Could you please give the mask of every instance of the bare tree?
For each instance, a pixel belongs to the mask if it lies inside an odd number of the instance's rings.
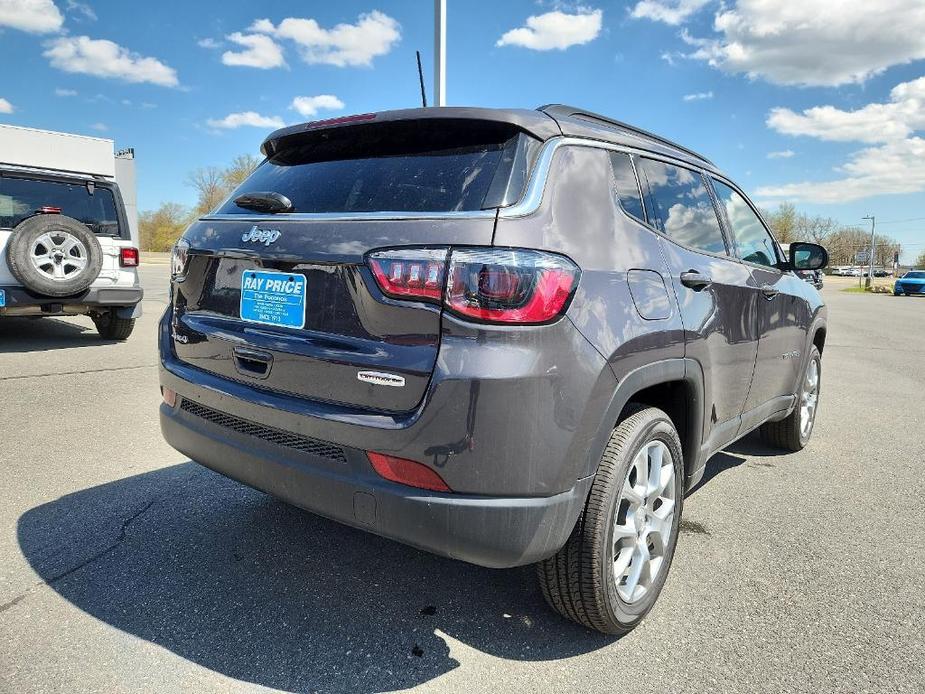
[[[248,177],[260,163],[260,159],[249,154],[243,154],[234,158],[231,163],[223,172],[223,181],[226,191],[230,193]]]
[[[215,208],[227,196],[227,189],[225,183],[225,172],[218,167],[210,166],[196,169],[187,176],[187,183],[197,191],[198,199],[195,209],[197,214],[203,214]]]

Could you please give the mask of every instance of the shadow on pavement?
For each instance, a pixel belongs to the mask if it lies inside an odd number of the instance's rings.
[[[112,344],[116,342],[101,339],[89,318],[85,318],[86,324],[60,320],[51,317],[31,318],[19,318],[5,317],[0,320],[0,354],[39,351],[70,348],[86,345]]]
[[[290,691],[388,691],[424,683],[460,665],[436,630],[491,656],[521,661],[555,660],[591,651],[615,641],[558,618],[544,603],[530,567],[499,572],[441,558],[300,511],[189,462],[77,492],[25,512],[18,521],[18,543],[33,569],[61,596],[95,618],[210,669],[242,681]]]

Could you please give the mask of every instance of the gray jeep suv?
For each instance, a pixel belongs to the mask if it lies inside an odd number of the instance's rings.
[[[793,272],[826,264],[824,248],[793,243],[786,258],[743,192],[703,156],[637,128],[571,107],[547,106],[535,111],[468,108],[429,108],[368,114],[281,128],[261,146],[266,159],[220,208],[190,226],[174,251],[171,302],[160,324],[161,427],[168,443],[197,462],[310,511],[432,552],[493,568],[536,563],[543,592],[553,609],[590,628],[617,634],[635,627],[653,604],[666,578],[677,541],[684,494],[700,480],[709,456],[758,427],[772,444],[799,451],[812,435],[827,317],[819,293]]]

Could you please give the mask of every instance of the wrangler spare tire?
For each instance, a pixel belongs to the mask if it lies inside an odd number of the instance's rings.
[[[71,296],[85,291],[96,279],[102,266],[102,250],[96,237],[89,228],[77,220],[60,214],[39,214],[23,220],[14,230],[7,244],[6,252],[8,265],[13,276],[27,289],[42,295],[54,297]]]

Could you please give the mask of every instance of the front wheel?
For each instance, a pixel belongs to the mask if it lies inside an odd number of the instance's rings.
[[[817,348],[813,345],[797,394],[797,402],[792,413],[782,420],[763,424],[760,429],[760,435],[766,443],[785,450],[796,452],[802,450],[809,442],[814,426],[821,385],[821,355]]]
[[[640,407],[615,427],[602,457],[584,509],[566,545],[554,556],[538,564],[538,578],[544,597],[551,607],[564,616],[589,628],[611,634],[626,633],[638,625],[654,604],[666,580],[676,544],[683,500],[683,470],[680,440],[671,419],[660,409]]]

